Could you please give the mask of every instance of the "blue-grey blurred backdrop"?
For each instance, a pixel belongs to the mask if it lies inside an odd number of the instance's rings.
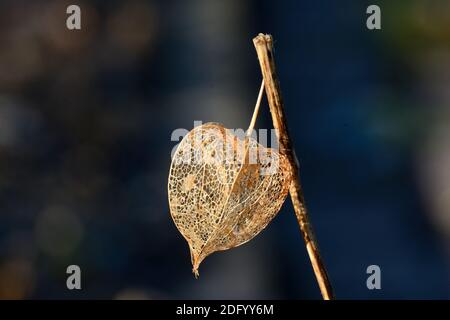
[[[268,228],[250,242],[238,248],[208,257],[201,267],[198,281],[192,276],[188,246],[175,227],[168,211],[166,187],[172,147],[171,134],[175,128],[192,129],[195,120],[220,122],[230,128],[247,128],[261,78],[252,39],[258,32],[271,33],[275,39],[276,59],[289,125],[301,167],[301,176],[314,228],[338,299],[450,298],[450,1],[329,1],[319,0],[283,1],[201,0],[179,1],[46,1],[4,0],[0,2],[0,298],[126,299],[131,298],[227,298],[242,299],[277,298],[320,299],[320,295],[289,200]],[[82,12],[82,30],[70,32],[66,27],[66,6],[78,3]],[[69,291],[66,287],[66,266],[76,264],[82,268],[82,291]],[[371,31],[366,28],[367,5],[378,4],[382,11],[382,30]],[[382,290],[366,289],[366,267],[373,264],[380,265]],[[271,128],[271,120],[265,101],[256,127]]]

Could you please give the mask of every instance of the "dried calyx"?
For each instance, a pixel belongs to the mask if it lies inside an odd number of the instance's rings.
[[[280,209],[288,193],[291,176],[289,163],[285,156],[272,149],[263,146],[250,136],[257,114],[262,93],[261,89],[248,133],[241,139],[234,132],[217,123],[209,123],[196,127],[186,135],[178,147],[173,157],[169,175],[168,188],[169,204],[172,217],[178,229],[189,244],[194,275],[198,276],[198,268],[203,259],[214,252],[236,247],[250,240],[266,227]]]

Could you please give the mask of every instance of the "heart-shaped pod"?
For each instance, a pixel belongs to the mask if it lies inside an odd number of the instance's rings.
[[[250,137],[239,138],[234,132],[216,123],[207,123],[195,128],[186,135],[179,145],[173,157],[168,180],[168,192],[170,211],[176,226],[189,244],[194,275],[198,276],[198,266],[205,257],[216,251],[229,249],[240,245],[250,240],[266,227],[280,209],[287,195],[291,179],[290,166],[285,156],[270,148],[266,148]]]

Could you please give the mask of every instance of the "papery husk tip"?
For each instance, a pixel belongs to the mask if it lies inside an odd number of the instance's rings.
[[[192,252],[192,249],[191,252],[191,257],[192,267],[192,272],[197,280],[199,277],[199,271],[198,271],[200,264],[203,259],[200,259],[200,256]]]

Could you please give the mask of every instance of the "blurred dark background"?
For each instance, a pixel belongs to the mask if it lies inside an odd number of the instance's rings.
[[[193,0],[189,1],[35,1],[13,0],[0,2],[0,298],[100,298],[104,299],[161,298],[284,298],[319,299],[320,295],[289,200],[268,228],[247,245],[208,257],[201,267],[199,281],[192,276],[188,247],[171,220],[167,202],[167,181],[171,151],[177,142],[169,141],[174,128],[192,129],[195,120],[220,122],[230,128],[247,128],[261,78],[252,39],[258,32],[271,33],[275,39],[277,65],[290,127],[301,166],[302,180],[313,225],[338,298],[363,299],[450,298],[450,1],[292,1]],[[366,7],[377,3],[382,9],[382,31],[369,31],[366,27]],[[66,266],[76,264],[82,268],[82,291],[69,291],[66,287]],[[66,27],[66,8],[70,3],[81,6],[82,30],[70,32]],[[372,264],[380,265],[382,290],[366,289],[366,267]],[[265,101],[257,127],[271,128],[270,116]]]

